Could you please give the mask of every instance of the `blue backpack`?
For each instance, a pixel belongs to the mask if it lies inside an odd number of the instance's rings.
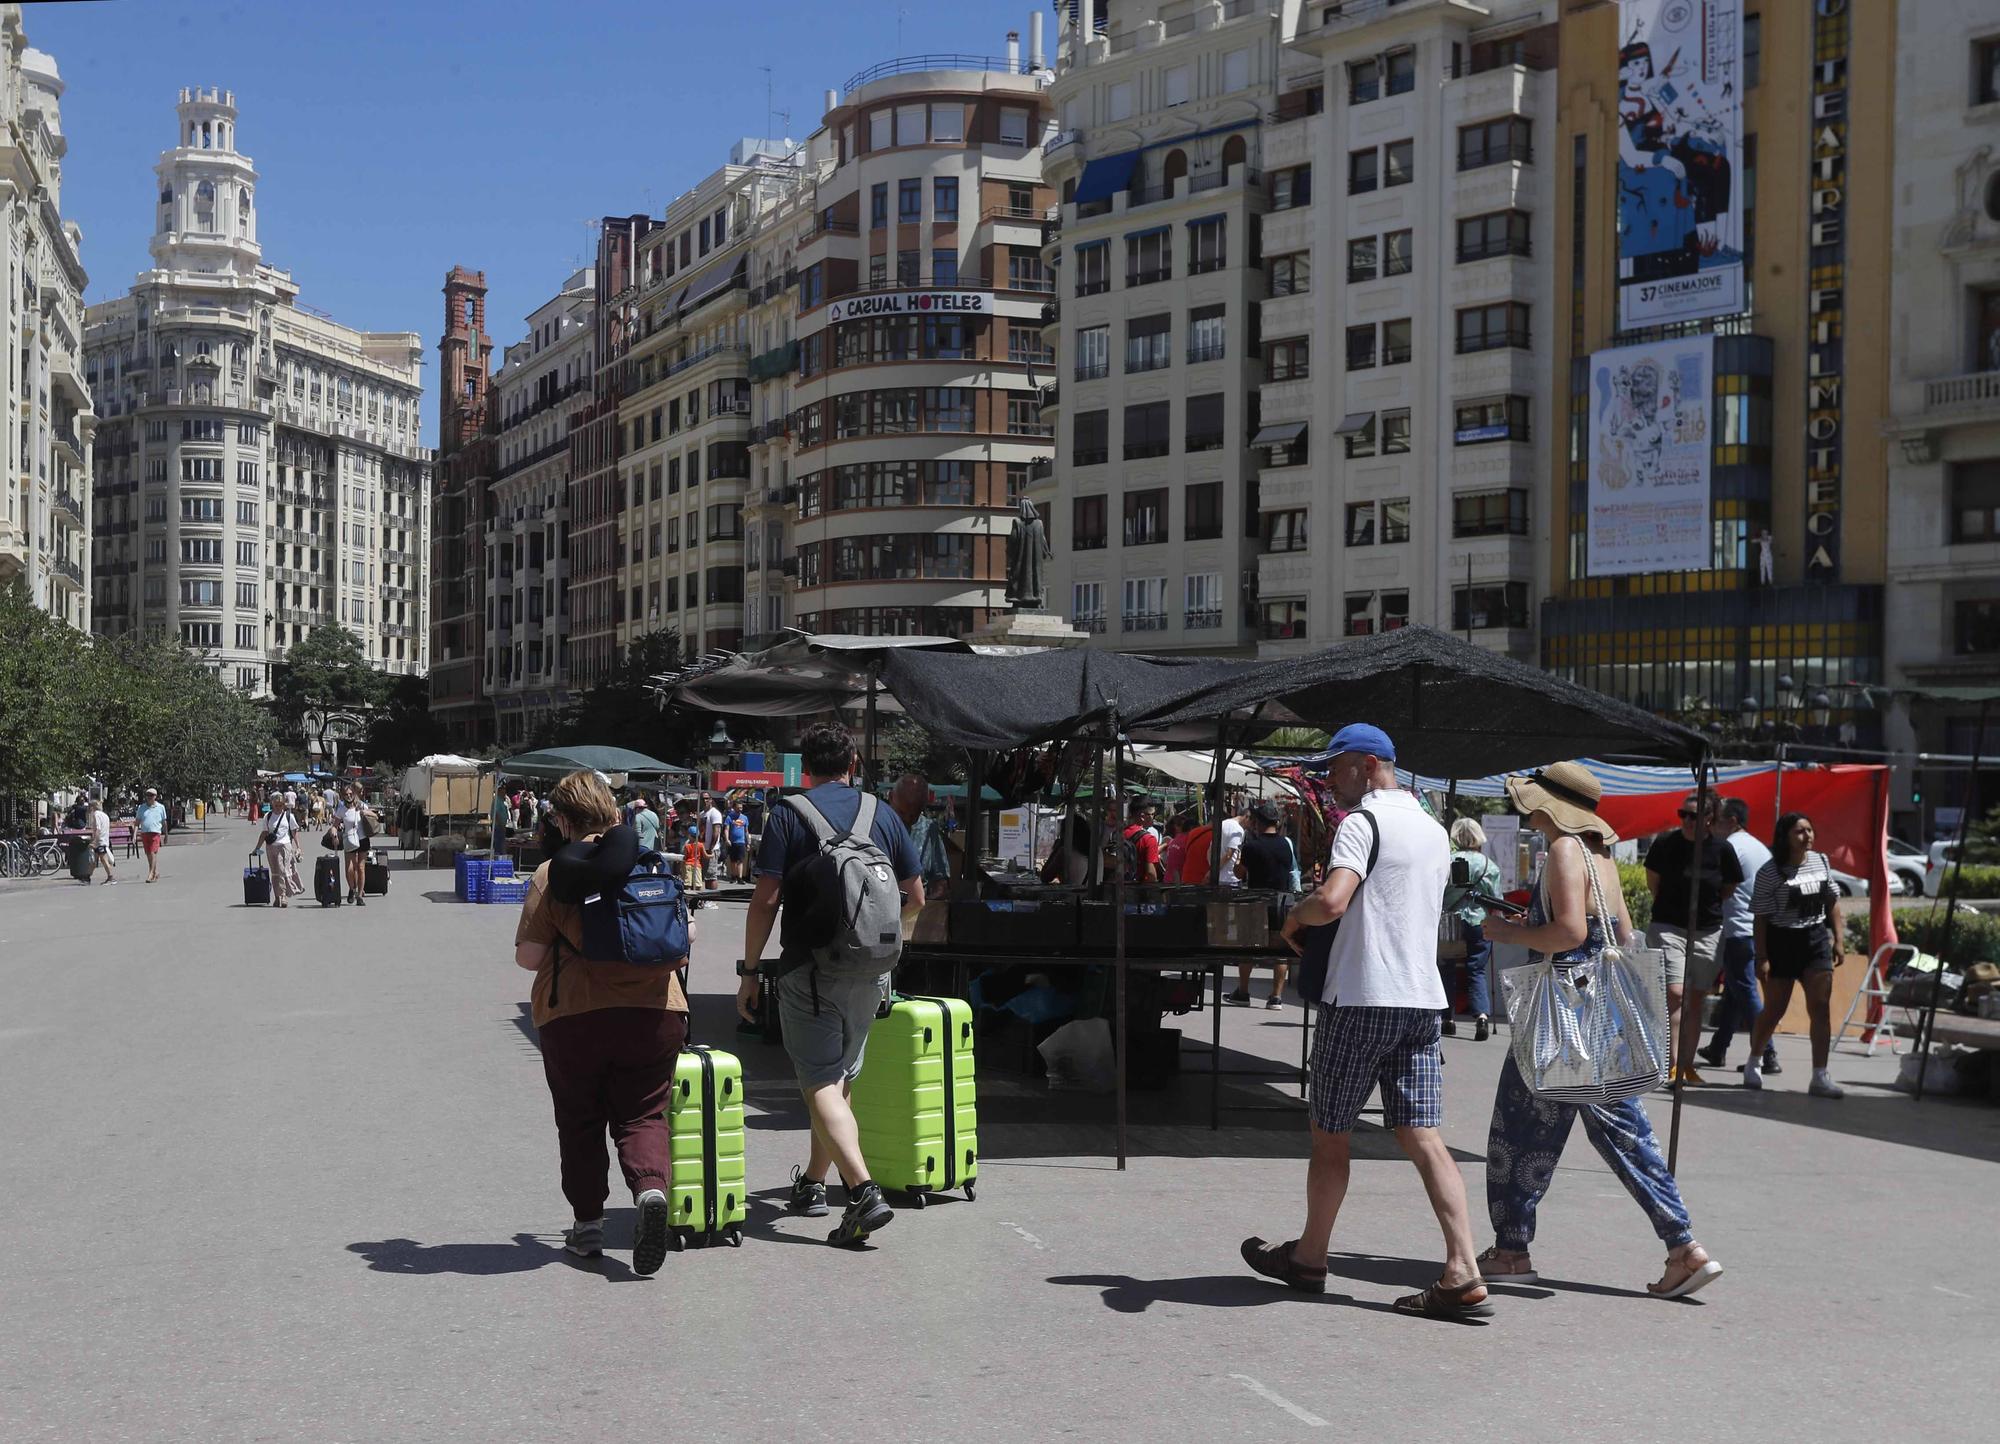
[[[690,955],[690,916],[680,882],[671,874],[666,858],[656,851],[642,852],[617,891],[604,891],[585,897],[580,908],[580,954],[591,961],[620,961],[641,966],[678,967]],[[558,931],[556,943],[556,971],[552,979],[550,1005],[556,1004],[563,938]]]

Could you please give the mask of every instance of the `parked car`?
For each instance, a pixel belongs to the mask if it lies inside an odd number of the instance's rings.
[[[1887,839],[1886,848],[1891,879],[1897,893],[1904,896],[1919,896],[1923,893],[1927,859],[1923,850],[1899,838],[1891,836]]]
[[[1925,874],[1923,880],[1923,894],[1928,897],[1936,897],[1940,895],[1950,872],[1950,865],[1957,855],[1958,845],[1954,842],[1940,841],[1932,843],[1927,857]]]

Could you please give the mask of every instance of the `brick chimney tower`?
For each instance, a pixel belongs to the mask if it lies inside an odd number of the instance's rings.
[[[439,345],[441,360],[439,445],[441,457],[455,453],[484,428],[487,416],[492,344],[483,326],[487,289],[483,271],[474,272],[457,265],[448,273],[443,290],[446,302],[445,330]]]

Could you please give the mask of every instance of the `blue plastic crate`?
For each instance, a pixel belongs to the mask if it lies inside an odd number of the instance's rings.
[[[484,883],[483,902],[489,904],[517,904],[523,901],[529,892],[532,880],[528,877],[500,876],[487,878]]]

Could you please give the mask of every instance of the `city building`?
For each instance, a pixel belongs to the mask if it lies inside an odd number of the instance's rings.
[[[591,268],[573,272],[558,293],[528,316],[528,336],[505,349],[500,370],[491,380],[494,469],[484,554],[485,611],[482,686],[494,705],[496,741],[503,747],[518,747],[568,701],[568,531],[572,419],[587,397],[596,368],[595,283]]]
[[[1065,12],[1048,99],[1060,127],[1044,152],[1044,176],[1061,203],[1048,228],[1046,255],[1057,283],[1044,334],[1053,345],[1055,372],[1043,413],[1055,426],[1054,458],[1031,492],[1051,522],[1051,608],[1115,648],[1248,655],[1263,635],[1304,638],[1312,562],[1286,530],[1267,579],[1259,542],[1291,517],[1269,522],[1260,512],[1260,463],[1295,467],[1265,482],[1261,505],[1271,505],[1271,488],[1304,508],[1309,337],[1310,148],[1304,87],[1280,101],[1282,3],[1265,0],[1087,0]],[[1289,327],[1279,397],[1261,397],[1260,310]],[[1268,265],[1273,227],[1290,246],[1279,283]],[[1281,433],[1297,441],[1274,453],[1256,442]],[[1271,147],[1278,132],[1288,163],[1277,168]],[[1259,601],[1267,580],[1280,600],[1268,608]],[[1281,425],[1273,429],[1266,406],[1275,398]]]
[[[431,541],[431,664],[428,679],[431,711],[456,749],[477,750],[495,743],[495,718],[486,687],[486,545],[497,440],[490,426],[491,341],[485,329],[485,274],[454,266],[444,279],[445,317],[440,342],[438,454],[434,472]]]
[[[85,367],[101,399],[93,494],[97,527],[92,624],[99,635],[163,631],[199,651],[229,684],[252,694],[268,690],[270,668],[315,627],[338,625],[353,633],[370,663],[389,673],[422,675],[427,661],[426,582],[431,458],[420,444],[421,340],[414,332],[358,332],[304,306],[290,274],[264,263],[257,239],[256,169],[237,147],[237,109],[232,91],[184,88],[178,99],[175,142],[158,160],[152,265],[123,297],[89,307],[84,324]]]
[[[1257,635],[1264,653],[1304,650],[1417,621],[1532,661],[1534,599],[1545,593],[1547,510],[1537,497],[1551,457],[1551,363],[1556,29],[1548,5],[1531,0],[1342,5],[1310,2],[1293,8],[1275,116],[1263,129],[1262,160],[1271,210],[1262,220],[1261,427],[1254,436],[1258,484]]]
[[[1621,325],[1617,181],[1622,143],[1657,143],[1651,111],[1666,58],[1631,49],[1620,19],[1649,12],[1683,25],[1707,7],[1563,5],[1554,132],[1537,145],[1553,181],[1552,313],[1532,330],[1567,389],[1554,403],[1549,597],[1541,607],[1540,655],[1546,668],[1609,694],[1732,738],[1824,731],[1816,741],[1879,742],[1882,716],[1849,685],[1881,682],[1890,444],[1881,425],[1890,414],[1891,227],[1898,210],[1892,176],[1898,10],[1933,10],[1830,0],[1761,0],[1743,10],[1740,53],[1719,57],[1741,109],[1741,173],[1728,181],[1732,207],[1741,200],[1742,307],[1711,319]],[[1675,566],[1616,566],[1591,536],[1590,455],[1597,401],[1591,358],[1609,347],[1713,339],[1705,462],[1707,502],[1655,540],[1694,551]],[[1627,284],[1647,284],[1651,258],[1633,257]],[[1824,692],[1832,714],[1816,722],[1811,703]],[[1907,324],[1946,327],[1950,318],[1935,313]],[[1954,88],[1971,67],[1964,56],[1951,67]],[[1673,169],[1656,160],[1645,168],[1670,181]],[[1632,75],[1630,128],[1622,70]]]
[[[1897,9],[1894,151],[1895,173],[1891,321],[1886,333],[1892,382],[1885,638],[1887,679],[1896,688],[2000,685],[2000,14],[1973,4],[1905,5]],[[1891,708],[1886,741],[1890,748],[1952,753],[1979,751],[1977,703],[1918,700]],[[1938,806],[1960,806],[1958,780],[1898,768],[1893,798],[1901,835],[1926,841]]]
[[[0,447],[7,461],[0,481],[0,587],[18,580],[36,605],[81,631],[91,627],[90,477],[96,422],[83,348],[83,271],[80,228],[61,219],[62,169],[67,149],[59,110],[64,87],[54,59],[27,46],[19,4],[0,5],[0,106],[9,124],[0,144],[0,193],[5,193],[6,271],[0,306],[4,307],[7,350]]]

